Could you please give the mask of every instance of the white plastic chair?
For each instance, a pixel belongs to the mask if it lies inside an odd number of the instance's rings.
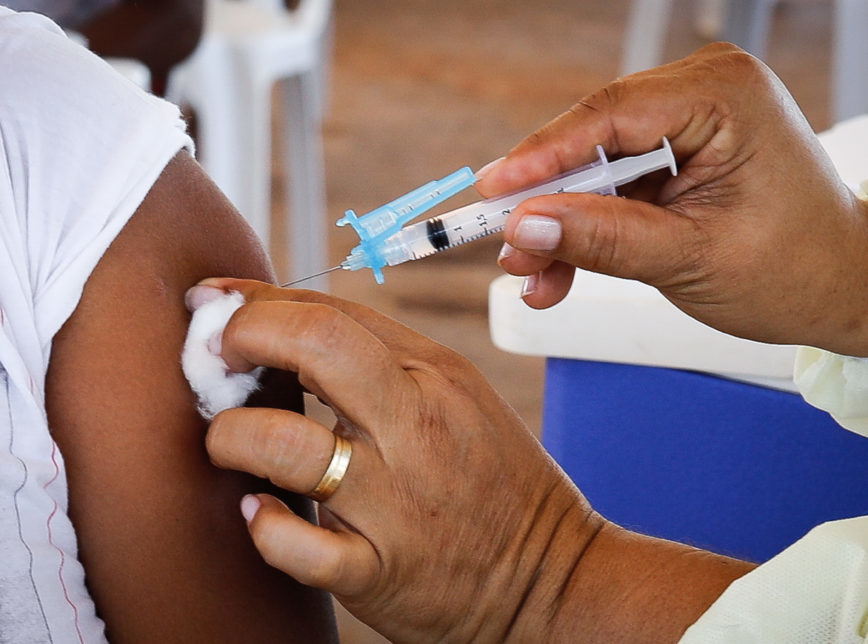
[[[832,83],[832,105],[833,119],[837,122],[868,111],[868,85],[864,81],[865,70],[868,65],[868,43],[863,35],[868,23],[868,3],[864,0],[835,0],[834,68]],[[662,51],[672,7],[672,0],[634,0],[628,21],[622,59],[621,74],[627,74],[659,65],[662,61]],[[700,5],[702,12],[720,12],[720,33],[714,36],[733,43],[762,59],[765,54],[772,15],[777,0],[704,0]],[[700,13],[699,22],[705,17]]]
[[[267,248],[270,240],[271,198],[271,96],[274,85],[280,81],[286,114],[285,141],[290,240],[290,278],[296,278],[321,270],[327,263],[324,172],[321,132],[330,41],[332,0],[301,0],[297,9],[289,12],[280,0],[207,0],[203,38],[190,58],[171,71],[166,95],[175,102],[188,104],[196,111],[200,163],[250,223]],[[315,285],[324,289],[324,280]]]
[[[868,69],[868,40],[865,36],[865,32],[868,27],[868,2],[864,0],[835,0],[834,75],[833,79],[834,92],[832,109],[835,123],[862,114],[868,113],[868,83],[866,83],[866,69]]]

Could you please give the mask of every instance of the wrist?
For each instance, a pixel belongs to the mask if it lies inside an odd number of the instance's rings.
[[[548,623],[557,607],[564,585],[568,583],[576,563],[595,538],[606,521],[592,510],[581,494],[561,471],[556,478],[527,493],[522,515],[510,530],[510,540],[500,546],[501,551],[492,564],[479,571],[474,598],[475,610],[467,611],[455,626],[447,639],[458,641],[534,641],[548,638]]]
[[[537,570],[537,574],[509,630],[509,638],[515,641],[530,641],[543,635],[546,641],[616,642],[675,642],[691,624],[697,620],[734,580],[752,570],[755,565],[680,544],[633,533],[589,511],[579,526],[570,520],[563,521],[553,535]]]
[[[615,526],[585,504],[576,504],[562,515],[547,536],[544,548],[535,553],[533,571],[513,615],[506,639],[519,642],[540,639],[548,641],[587,641],[586,621],[582,617],[586,604],[583,600],[584,592],[578,592],[579,587],[593,577],[595,583],[605,583],[605,579],[589,572],[591,555],[599,540],[607,540],[609,531]]]
[[[819,273],[830,272],[827,287],[819,293],[820,301],[815,303],[816,313],[813,337],[803,343],[847,356],[863,357],[868,356],[868,290],[865,285],[868,274],[868,200],[863,193],[860,198],[852,197],[851,229],[841,237],[841,247],[833,250],[841,260],[828,266],[818,265],[813,268]]]

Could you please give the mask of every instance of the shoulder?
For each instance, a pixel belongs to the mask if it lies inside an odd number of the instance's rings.
[[[0,7],[0,231],[10,247],[22,249],[14,257],[16,274],[27,275],[31,299],[45,304],[35,314],[43,343],[47,342],[73,310],[83,285],[105,250],[134,213],[169,162],[181,147],[193,148],[177,107],[136,88],[98,57],[72,41],[50,20],[34,13],[16,13]]]

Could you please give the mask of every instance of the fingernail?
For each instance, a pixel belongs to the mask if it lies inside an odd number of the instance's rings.
[[[185,304],[188,310],[192,312],[196,310],[206,303],[216,299],[224,294],[223,290],[216,287],[199,284],[188,289],[185,294]]]
[[[504,243],[501,249],[497,259],[498,263],[514,255],[515,253],[515,248],[508,244]]]
[[[257,496],[253,495],[246,495],[241,502],[241,512],[247,522],[250,523],[253,519],[261,506],[261,502]]]
[[[548,251],[556,249],[561,241],[562,229],[560,221],[551,217],[536,215],[525,215],[517,225],[513,240],[513,245],[523,249]]]
[[[501,157],[488,163],[481,168],[475,173],[475,179],[480,180],[487,174],[492,170],[505,159],[505,157]]]
[[[538,273],[527,276],[524,281],[521,293],[521,298],[523,298],[530,294],[534,293],[537,287],[539,279],[539,273]]]
[[[211,354],[216,356],[220,356],[222,352],[222,337],[223,333],[222,330],[217,332],[208,339],[207,345],[208,349]]]

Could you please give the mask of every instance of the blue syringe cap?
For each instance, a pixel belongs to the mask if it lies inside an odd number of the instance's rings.
[[[358,235],[361,242],[351,252],[344,263],[351,270],[370,267],[378,284],[382,284],[385,280],[381,269],[388,264],[383,251],[385,241],[400,231],[404,224],[467,187],[475,183],[475,174],[466,166],[439,180],[430,182],[360,217],[352,210],[345,211],[345,216],[335,223],[339,226],[351,225]]]
[[[343,264],[350,270],[354,271],[363,268],[370,268],[373,273],[378,284],[384,283],[384,276],[381,269],[387,264],[380,247],[380,240],[378,235],[372,235],[370,230],[364,225],[364,220],[368,218],[374,213],[382,211],[382,207],[360,218],[352,209],[345,211],[344,217],[337,221],[336,225],[340,226],[351,225],[358,235],[360,242],[346,258]]]
[[[382,269],[386,264],[385,259],[374,244],[363,241],[351,251],[343,263],[346,268],[353,271],[363,268],[370,268],[374,274],[376,280],[378,284],[384,283],[384,277]]]

